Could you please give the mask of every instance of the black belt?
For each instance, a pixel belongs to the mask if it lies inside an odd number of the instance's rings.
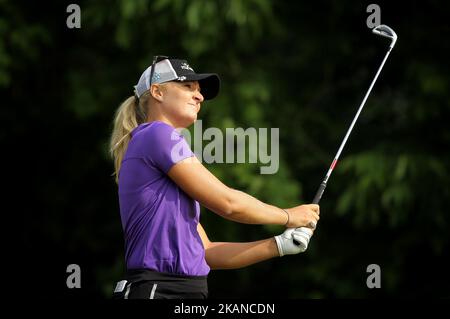
[[[135,269],[127,271],[126,280],[132,283],[143,281],[152,281],[162,283],[184,291],[197,291],[206,292],[208,291],[207,280],[207,276],[194,276],[178,275],[158,272],[146,269]]]

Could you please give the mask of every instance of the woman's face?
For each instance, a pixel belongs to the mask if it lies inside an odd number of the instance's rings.
[[[200,92],[200,85],[196,80],[191,82],[168,82],[163,86],[161,88],[163,92],[161,102],[162,102],[161,109],[168,120],[170,120],[174,127],[188,127],[196,121],[199,110],[204,99]]]

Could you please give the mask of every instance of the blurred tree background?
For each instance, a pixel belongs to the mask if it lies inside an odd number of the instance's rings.
[[[259,175],[260,164],[206,164],[209,169],[227,185],[244,191],[267,203],[288,207],[311,201],[388,47],[388,40],[373,35],[366,25],[367,7],[372,2],[243,0],[152,0],[76,1],[81,9],[81,29],[69,29],[66,25],[68,1],[0,1],[0,84],[3,126],[1,137],[8,163],[6,167],[8,212],[16,221],[17,232],[7,238],[16,244],[9,261],[25,283],[42,283],[38,297],[86,297],[109,298],[114,284],[124,273],[123,241],[113,169],[107,146],[115,110],[123,100],[132,94],[132,87],[156,54],[186,58],[197,72],[218,72],[223,80],[219,98],[203,104],[199,118],[203,120],[203,128],[280,128],[280,167],[275,175]],[[447,286],[450,281],[449,242],[450,164],[449,42],[448,1],[383,2],[376,1],[381,8],[381,22],[392,27],[399,37],[343,153],[321,202],[321,220],[307,253],[270,260],[244,269],[210,272],[210,298],[359,298],[382,297],[450,297]],[[238,224],[225,220],[202,207],[202,221],[211,241],[253,241],[279,234],[283,227]],[[73,263],[81,266],[82,289],[66,288],[66,266]],[[368,289],[366,267],[377,263],[381,268],[381,289]]]

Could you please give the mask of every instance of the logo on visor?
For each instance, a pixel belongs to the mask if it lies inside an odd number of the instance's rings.
[[[153,82],[151,83],[155,83],[161,79],[161,77],[160,73],[154,73],[151,81]]]
[[[185,81],[186,79],[186,77],[185,76],[181,76],[176,79],[179,81]]]
[[[193,72],[195,71],[186,63],[182,63],[181,66],[182,69],[189,70]]]

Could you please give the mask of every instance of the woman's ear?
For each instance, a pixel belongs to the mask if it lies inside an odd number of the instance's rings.
[[[157,101],[162,102],[164,94],[164,93],[161,86],[157,84],[153,84],[151,87],[150,92],[154,99],[159,100]]]

